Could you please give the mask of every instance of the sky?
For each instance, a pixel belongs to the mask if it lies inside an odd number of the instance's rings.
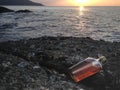
[[[39,2],[45,5],[50,6],[82,6],[80,5],[89,6],[120,6],[120,0],[32,0],[30,1],[38,2],[39,4]]]

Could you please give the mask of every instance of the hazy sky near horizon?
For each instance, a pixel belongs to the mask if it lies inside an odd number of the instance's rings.
[[[80,2],[83,1],[87,1],[83,3],[82,2],[83,5],[88,6],[120,6],[120,0],[31,0],[32,1],[42,3],[49,6],[76,6],[81,5],[81,3]],[[80,1],[79,3],[78,1],[79,1]]]

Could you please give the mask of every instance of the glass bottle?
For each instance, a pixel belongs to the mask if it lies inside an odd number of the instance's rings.
[[[101,68],[102,70],[102,65],[105,63],[106,59],[104,56],[101,56],[101,57],[97,59],[93,58],[89,58],[91,57],[87,58],[81,62],[78,63],[74,65],[68,69],[69,71],[69,73],[72,79],[76,82],[78,82],[82,80],[95,74],[99,72],[100,72]]]

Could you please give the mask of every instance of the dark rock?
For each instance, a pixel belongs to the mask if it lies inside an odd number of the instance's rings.
[[[26,61],[22,61],[16,60],[20,62],[17,65],[24,65],[23,66],[23,68],[19,68],[25,70],[27,73],[30,69],[31,72],[38,72],[42,67],[42,71],[43,69],[47,75],[44,76],[48,78],[47,80],[48,80],[46,85],[44,84],[40,86],[44,87],[46,89],[53,90],[60,89],[65,90],[69,89],[76,90],[82,89],[87,90],[119,90],[120,88],[119,86],[120,82],[120,76],[118,67],[120,67],[120,60],[119,62],[120,54],[120,43],[118,42],[108,42],[101,40],[102,41],[97,41],[90,38],[84,38],[66,37],[43,37],[39,38],[27,40],[13,41],[11,41],[0,43],[0,52],[3,53],[7,54],[6,57],[10,56],[8,55],[13,55],[14,57],[18,57],[23,59],[30,63],[34,64],[34,65],[22,63],[21,62],[25,62]],[[82,81],[79,83],[74,83],[70,78],[68,73],[67,72],[68,67],[69,67],[84,59],[88,57],[93,57],[97,59],[98,55],[104,55],[108,59],[107,63],[102,67],[104,67],[103,71]],[[9,72],[9,69],[12,69],[11,65],[13,65],[9,60],[7,61],[5,57],[0,56],[2,58],[0,62],[1,64],[0,68],[2,72],[0,73],[2,73],[0,77],[3,78],[6,73]],[[39,81],[43,80],[41,75],[41,79]],[[35,73],[32,73],[33,77]],[[65,74],[62,77],[61,74]],[[24,68],[27,68],[27,70],[25,69]],[[12,78],[12,76],[9,77]],[[23,77],[24,76],[20,77],[23,78]]]
[[[15,12],[18,13],[29,13],[33,11],[28,10],[19,10]]]
[[[11,12],[15,12],[13,10],[3,7],[0,6],[0,13]]]
[[[27,62],[21,62],[16,66],[23,68],[29,65],[29,63]]]
[[[42,89],[49,90],[54,90],[58,89],[58,90],[62,89],[63,90],[67,90],[67,88],[74,90],[78,90],[86,87],[82,86],[84,85],[79,85],[66,79],[66,75],[64,74],[60,74],[56,71],[45,68],[47,67],[42,67],[38,65],[31,62],[26,61],[26,60],[19,57],[8,54],[4,54],[0,52],[0,90],[44,90]],[[86,86],[87,90],[89,89]],[[48,73],[49,71],[49,75]],[[76,89],[77,88],[79,89]]]
[[[46,83],[48,78],[47,75],[46,71],[43,68],[39,67],[40,68],[36,70],[32,68],[37,65],[31,62],[28,62],[25,60],[21,58],[8,54],[6,54],[0,53],[0,90],[25,90],[23,89],[28,90],[32,90],[33,87],[37,88],[41,88],[41,86],[45,84],[42,83]]]

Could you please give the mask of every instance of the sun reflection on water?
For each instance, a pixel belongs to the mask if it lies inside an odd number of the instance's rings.
[[[83,18],[85,14],[85,7],[84,6],[80,6],[79,8],[78,6],[78,16],[77,23],[75,28],[77,29],[75,30],[79,30],[81,33],[81,34],[85,32],[85,30],[86,22],[84,18]]]
[[[84,6],[80,6],[79,9],[79,16],[85,15],[84,14]]]
[[[83,8],[85,7],[81,6],[79,7],[80,11],[83,11],[85,9]]]

